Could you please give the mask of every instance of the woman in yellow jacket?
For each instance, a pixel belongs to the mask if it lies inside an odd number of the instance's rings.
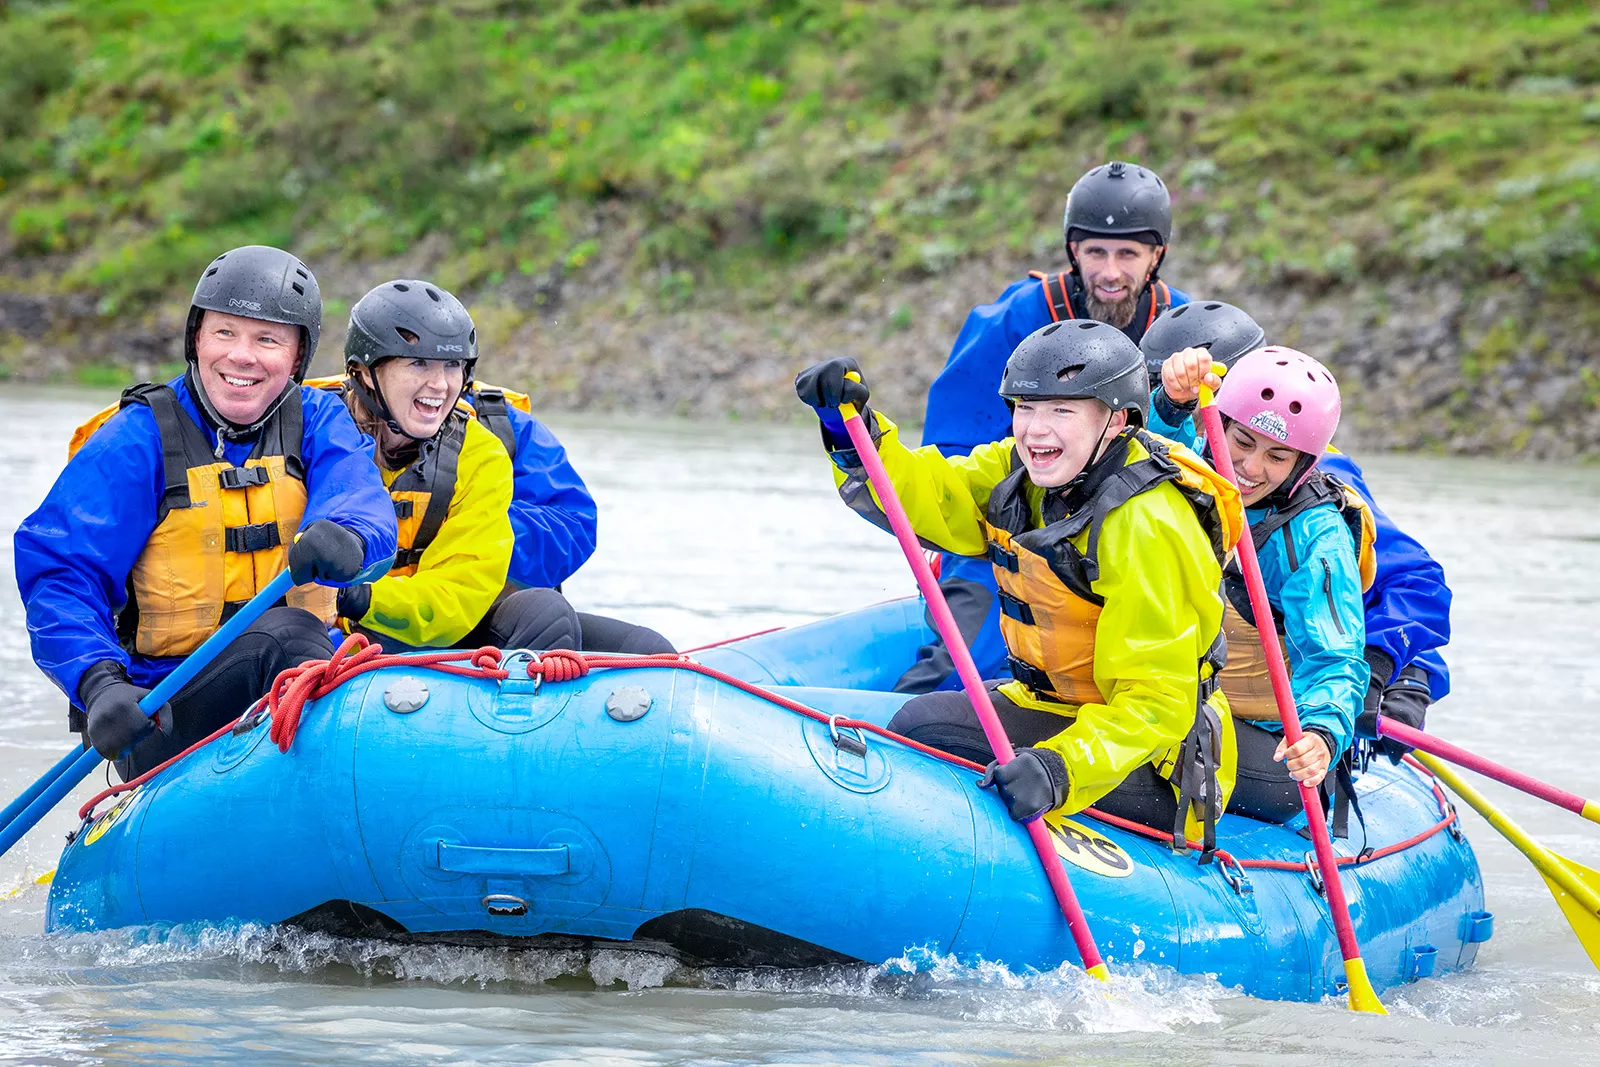
[[[1238,492],[1190,451],[1142,430],[1149,389],[1141,351],[1116,328],[1088,320],[1050,324],[1026,338],[1010,357],[1000,391],[1013,408],[1013,437],[948,459],[935,448],[907,449],[889,419],[866,413],[879,452],[919,536],[930,548],[991,561],[1000,587],[1003,627],[1013,678],[989,683],[991,700],[1018,753],[1016,760],[989,773],[1019,822],[1053,811],[1073,813],[1090,805],[1152,826],[1214,841],[1214,823],[1233,784],[1234,752],[1230,715],[1214,678],[1226,659],[1219,588],[1222,560],[1242,529]],[[819,411],[842,496],[851,507],[882,526],[885,521],[839,418],[840,402],[866,403],[866,386],[846,376],[854,361],[830,360],[799,375],[796,392]],[[995,758],[963,693],[941,690],[911,699],[889,725],[897,732],[981,763]]]
[[[374,582],[341,591],[337,607],[346,629],[365,633],[391,651],[487,645],[533,648],[578,647],[580,630],[576,612],[560,593],[551,589],[509,589],[506,581],[514,547],[509,511],[513,493],[513,464],[503,443],[456,402],[472,379],[477,353],[475,325],[466,309],[449,292],[424,281],[396,280],[371,289],[353,308],[345,349],[348,378],[318,384],[341,391],[356,423],[377,441],[376,458],[394,505],[400,533],[397,561],[388,575]]]

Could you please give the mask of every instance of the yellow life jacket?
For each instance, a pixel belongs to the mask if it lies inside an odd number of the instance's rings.
[[[465,438],[467,421],[474,415],[473,408],[459,402],[432,438],[420,443],[417,457],[402,470],[382,472],[394,505],[398,531],[398,551],[388,576],[404,577],[416,574],[423,554],[436,538],[446,519],[455,493],[461,451]],[[308,379],[305,385],[337,393],[344,398],[348,393],[347,375]],[[513,431],[510,455],[515,456],[515,439]],[[509,424],[502,408],[499,414]]]
[[[241,468],[217,456],[200,428],[167,384],[143,384],[126,390],[119,403],[98,413],[74,432],[68,455],[74,455],[97,429],[124,407],[135,403],[148,405],[157,424],[162,450],[164,487],[155,528],[129,574],[128,599],[116,622],[123,646],[142,655],[168,657],[187,655],[287,566],[287,549],[300,527],[307,499],[302,458],[303,411],[300,391],[293,390],[261,429],[255,446]],[[334,589],[310,584],[293,588],[286,597],[288,605],[305,608],[327,623],[336,617]]]
[[[1035,528],[1026,490],[1032,483],[1014,450],[1011,471],[992,491],[983,522],[1000,597],[1000,627],[1009,653],[1012,675],[1040,699],[1072,706],[1107,701],[1094,679],[1096,626],[1105,600],[1091,586],[1099,577],[1098,545],[1101,529],[1110,513],[1140,494],[1171,481],[1193,508],[1220,566],[1242,532],[1243,520],[1236,489],[1189,448],[1137,429],[1119,437],[1122,464],[1114,467],[1114,451],[1090,477],[1099,477],[1086,504],[1078,511],[1051,522],[1051,495],[1046,496],[1045,526]],[[1196,810],[1207,850],[1214,846],[1214,827],[1225,798],[1216,778],[1227,732],[1211,699],[1228,652],[1221,629],[1197,665],[1198,697],[1195,721],[1175,756],[1152,761],[1172,783],[1179,799],[1175,836],[1184,837],[1190,808]],[[1127,459],[1129,439],[1137,440],[1149,454],[1145,458]],[[1087,532],[1086,550],[1080,551],[1072,541]]]
[[[1225,604],[1223,626],[1228,642],[1228,660],[1220,679],[1234,717],[1254,721],[1279,721],[1279,712],[1255,619],[1242,574],[1235,560],[1225,569],[1223,587]],[[1251,526],[1251,536],[1259,552],[1274,532],[1282,529],[1290,570],[1297,569],[1299,562],[1289,523],[1293,518],[1312,507],[1330,503],[1337,507],[1351,534],[1356,548],[1362,591],[1370,589],[1376,577],[1375,521],[1370,508],[1358,493],[1331,474],[1314,470],[1285,505]],[[1274,621],[1283,649],[1286,667],[1290,667],[1283,615],[1274,607]]]

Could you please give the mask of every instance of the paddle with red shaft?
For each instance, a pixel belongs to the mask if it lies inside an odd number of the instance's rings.
[[[1352,1010],[1387,1014],[1368,978],[1350,916],[1319,794],[1315,788],[1299,783],[1300,792],[1347,977],[1349,1006]],[[1280,641],[1273,625],[1261,625],[1258,629],[1286,741],[1292,745],[1301,740],[1302,732]],[[1199,412],[1209,442],[1213,465],[1228,481],[1238,486],[1221,421],[1210,388],[1200,387]],[[1254,617],[1260,621],[1273,619],[1252,536],[1248,531],[1238,540],[1237,549]],[[1220,374],[1224,369],[1217,365],[1214,369]]]
[[[1378,716],[1378,735],[1392,738],[1412,748],[1434,755],[1556,805],[1593,822],[1600,823],[1600,802],[1589,800],[1477,755],[1448,742],[1390,719]]]
[[[910,565],[940,635],[944,641],[986,737],[1001,765],[1014,759],[1014,751],[995,712],[986,689],[874,445],[867,427],[853,404],[845,403],[839,407],[847,430],[882,507]],[[1063,865],[1054,848],[1048,828],[1041,817],[1025,824],[1087,972],[1103,981],[1108,979],[1108,972]]]

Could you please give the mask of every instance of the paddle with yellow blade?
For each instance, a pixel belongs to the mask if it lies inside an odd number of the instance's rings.
[[[1369,980],[1355,933],[1318,791],[1300,782],[1299,790],[1343,961],[1348,985],[1348,1003],[1352,1010],[1387,1014]],[[1292,745],[1300,740],[1302,732],[1282,647],[1275,626],[1261,625],[1258,630],[1285,738]],[[1213,466],[1230,482],[1238,486],[1212,389],[1202,385],[1199,391],[1199,414],[1208,438]],[[1248,532],[1238,540],[1237,552],[1255,619],[1270,620],[1273,616],[1252,537]],[[1220,377],[1225,369],[1218,364],[1212,368]]]
[[[1531,862],[1544,880],[1593,964],[1600,970],[1600,872],[1556,854],[1535,841],[1506,815],[1462,779],[1458,774],[1439,758],[1419,750],[1413,753],[1414,758],[1484,818]]]

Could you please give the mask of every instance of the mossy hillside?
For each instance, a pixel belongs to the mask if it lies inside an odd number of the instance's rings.
[[[1173,184],[1187,260],[1238,265],[1251,285],[1317,292],[1374,279],[1520,285],[1575,304],[1591,298],[1600,264],[1600,17],[1583,3],[1417,2],[1230,0],[987,3],[680,0],[457,0],[449,6],[388,0],[10,3],[0,24],[0,216],[9,250],[0,288],[85,299],[105,327],[149,317],[152,301],[178,302],[215,250],[251,240],[289,245],[327,274],[339,264],[403,259],[423,246],[436,279],[471,296],[509,287],[541,294],[516,279],[581,275],[599,260],[623,265],[635,300],[678,308],[848,307],[868,282],[935,278],[976,257],[1054,258],[1062,193],[1081,168],[1112,155],[1150,162]]]

